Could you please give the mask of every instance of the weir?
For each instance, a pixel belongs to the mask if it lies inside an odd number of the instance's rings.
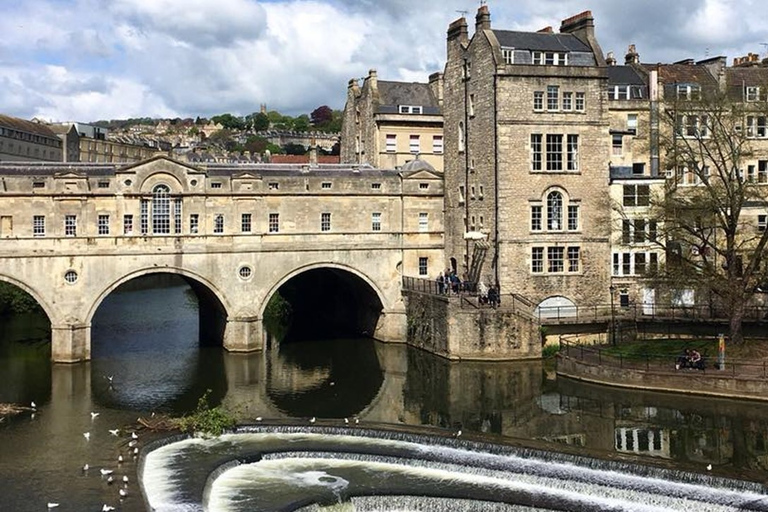
[[[144,456],[140,475],[148,507],[153,510],[201,510],[220,511],[321,509],[336,510],[401,510],[403,502],[422,510],[489,510],[548,510],[593,511],[618,510],[695,510],[699,511],[768,510],[768,497],[763,486],[754,483],[544,451],[463,440],[459,438],[347,427],[281,426],[253,426],[213,439],[187,438],[156,447]]]

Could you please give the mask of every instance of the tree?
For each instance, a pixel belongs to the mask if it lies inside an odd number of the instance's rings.
[[[310,118],[312,125],[317,127],[322,126],[326,124],[331,122],[333,118],[333,112],[331,108],[326,105],[324,105],[317,108],[310,113]]]
[[[261,154],[266,150],[269,144],[268,140],[262,137],[256,136],[249,136],[244,146],[244,149],[252,153]]]
[[[246,126],[244,120],[229,113],[225,113],[211,118],[212,121],[217,124],[221,124],[223,128],[231,130],[244,130]]]
[[[250,120],[252,124],[252,129],[255,131],[261,131],[268,130],[270,126],[270,120],[268,116],[262,112],[258,112],[260,113],[255,113],[250,116]]]
[[[293,126],[294,131],[302,132],[306,132],[310,130],[310,118],[305,114],[303,114],[294,119]]]
[[[306,149],[303,145],[295,143],[288,143],[283,146],[283,150],[285,154],[292,155],[303,155],[307,153]]]
[[[692,288],[711,297],[710,305],[722,309],[729,320],[730,339],[734,344],[743,342],[742,323],[758,289],[768,281],[766,262],[768,196],[768,147],[762,148],[755,138],[761,128],[763,138],[766,134],[764,106],[766,102],[745,103],[738,100],[732,101],[726,93],[715,91],[697,91],[690,98],[669,104],[662,115],[663,127],[661,146],[665,152],[667,167],[674,172],[663,197],[653,199],[653,210],[664,236],[658,239],[666,250],[667,260],[659,275],[674,289]]]

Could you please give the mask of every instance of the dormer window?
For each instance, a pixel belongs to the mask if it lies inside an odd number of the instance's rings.
[[[510,48],[502,48],[501,50],[503,59],[506,64],[514,64],[514,49]]]
[[[559,66],[563,66],[567,65],[567,53],[563,52],[550,52],[532,51],[532,60],[533,64],[538,65]]]
[[[678,84],[676,87],[676,98],[684,100],[696,100],[700,98],[700,88],[698,84]]]
[[[750,102],[754,102],[759,100],[760,90],[760,86],[746,86],[745,89],[745,97],[746,101]]]
[[[399,108],[399,113],[404,114],[421,114],[422,112],[422,107],[420,106],[400,105]]]

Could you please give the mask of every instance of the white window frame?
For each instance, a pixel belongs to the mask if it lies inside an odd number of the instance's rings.
[[[443,154],[444,150],[444,144],[443,135],[433,135],[433,145],[432,143],[433,154]]]
[[[626,125],[627,131],[632,132],[635,137],[638,133],[638,114],[634,113],[627,113],[627,121]]]
[[[323,232],[327,232],[331,231],[331,212],[322,212],[321,215],[320,230]]]
[[[514,64],[514,48],[508,48],[502,47],[501,51],[503,59],[506,64]]]
[[[418,268],[419,276],[429,276],[429,257],[419,257],[418,262]]]
[[[760,95],[760,86],[745,86],[745,101],[750,102],[754,102],[759,101]]]
[[[701,93],[701,87],[697,84],[677,84],[675,89],[676,93],[676,99],[681,100],[699,100]]]
[[[419,154],[421,150],[420,145],[420,135],[416,134],[411,134],[409,137],[409,149],[410,153],[415,154]]]
[[[381,212],[371,212],[371,230],[374,232],[380,232],[382,227],[382,216]]]
[[[110,218],[109,214],[98,214],[97,219],[97,231],[98,235],[102,236],[110,234]]]
[[[65,215],[64,223],[65,231],[65,236],[72,237],[77,236],[77,215],[67,214],[69,215]]]
[[[279,213],[272,212],[268,214],[268,233],[279,233]]]
[[[213,233],[218,234],[223,234],[224,232],[224,215],[222,214],[216,214],[214,217],[214,224]]]
[[[252,232],[252,213],[241,213],[241,233],[248,233]]]
[[[133,214],[123,214],[123,235],[129,235],[133,233],[134,223],[134,218]]]
[[[389,153],[393,153],[397,151],[397,134],[386,134],[385,139],[385,150]]]
[[[427,212],[419,212],[418,219],[418,231],[423,233],[429,231],[429,216]]]
[[[45,237],[45,215],[33,215],[33,237]]]

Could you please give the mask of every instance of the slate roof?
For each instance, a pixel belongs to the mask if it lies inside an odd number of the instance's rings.
[[[18,118],[0,114],[0,126],[24,132],[59,140],[54,132],[46,125]]]
[[[499,43],[503,47],[525,50],[531,50],[561,52],[583,52],[592,53],[592,49],[573,34],[507,31],[505,30],[492,30]]]
[[[726,85],[729,98],[735,101],[743,101],[745,92],[744,89],[747,86],[760,86],[761,100],[765,99],[765,92],[768,91],[768,68],[764,67],[732,67],[726,69]]]
[[[646,82],[643,76],[632,66],[609,66],[606,68],[608,77],[609,85],[646,85]]]
[[[440,114],[440,109],[437,101],[430,88],[429,84],[413,82],[405,82],[383,81],[379,80],[377,84],[379,95],[379,105],[377,111],[380,112],[397,113],[396,107],[402,105],[423,106],[423,114]],[[395,107],[394,111],[391,107]]]

